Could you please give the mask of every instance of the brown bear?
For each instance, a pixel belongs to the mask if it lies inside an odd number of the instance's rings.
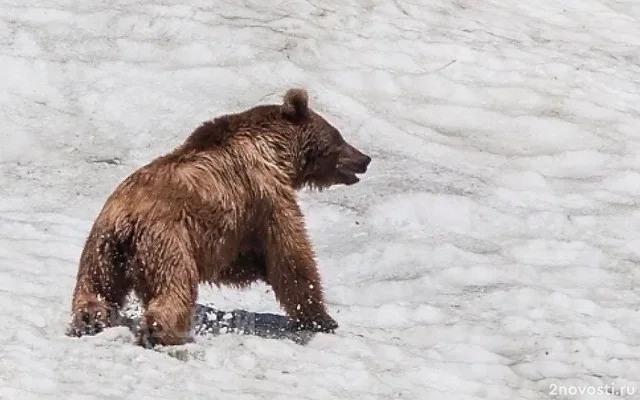
[[[313,251],[297,201],[296,191],[304,187],[320,189],[339,184],[352,185],[359,181],[357,174],[366,173],[371,158],[347,143],[339,131],[308,106],[308,95],[305,89],[288,89],[281,105],[260,105],[239,113],[224,115],[202,124],[178,147],[137,170],[125,179],[108,198],[90,230],[80,257],[77,280],[72,299],[72,318],[67,335],[79,336],[96,333],[112,325],[128,294],[133,291],[142,302],[144,310],[136,341],[143,346],[182,344],[189,340],[192,320],[199,283],[206,283],[243,288],[260,279],[271,286],[279,303],[290,318],[294,328],[332,333],[339,326],[325,308],[323,290]]]

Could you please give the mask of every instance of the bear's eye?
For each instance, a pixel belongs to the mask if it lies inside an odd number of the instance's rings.
[[[314,153],[313,149],[307,149],[304,153],[303,160],[304,158],[304,165],[307,166],[312,165],[315,159],[317,158]]]

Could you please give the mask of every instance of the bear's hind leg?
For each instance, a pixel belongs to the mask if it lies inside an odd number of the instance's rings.
[[[145,268],[140,268],[140,274],[134,283],[134,289],[141,300],[145,309],[136,338],[137,344],[147,348],[151,348],[157,345],[179,345],[190,341],[190,333],[195,304],[198,291],[198,273],[196,264],[189,251],[181,245],[170,246],[166,243],[156,243],[141,253],[149,260],[154,260],[145,263]]]
[[[96,235],[92,234],[88,239],[81,255],[79,269],[72,299],[72,319],[67,329],[66,335],[73,336],[94,335],[113,325],[117,324],[118,310],[122,307],[131,286],[125,272],[126,262],[118,253],[113,251],[109,238],[104,235]],[[96,240],[100,236],[100,241]]]
[[[159,345],[163,346],[184,344],[190,341],[190,333],[197,294],[197,282],[174,281],[169,288],[154,295],[145,306],[145,311],[142,318],[136,340],[138,345],[149,348]]]

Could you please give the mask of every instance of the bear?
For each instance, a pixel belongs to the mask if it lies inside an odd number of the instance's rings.
[[[293,329],[333,333],[339,325],[327,312],[320,275],[296,193],[303,188],[320,191],[331,186],[356,184],[369,167],[372,158],[346,141],[339,130],[309,106],[307,90],[303,88],[289,88],[279,104],[258,105],[243,111],[219,116],[202,123],[177,147],[136,170],[123,180],[106,199],[87,235],[80,257],[71,303],[71,321],[66,332],[70,336],[93,335],[115,324],[128,294],[133,291],[140,300],[144,311],[134,338],[137,344],[146,347],[183,344],[194,339],[190,336],[199,284],[245,288],[260,280],[271,287],[278,303],[285,311]]]

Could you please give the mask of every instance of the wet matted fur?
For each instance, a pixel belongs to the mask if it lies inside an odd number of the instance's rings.
[[[297,328],[328,332],[335,330],[338,325],[326,310],[321,281],[295,192],[305,186],[321,189],[338,184],[352,185],[360,180],[356,174],[365,173],[371,159],[344,140],[340,132],[308,106],[308,95],[304,89],[291,89],[286,92],[281,105],[260,105],[239,113],[224,115],[202,124],[176,149],[157,158],[128,176],[109,196],[91,228],[81,255],[72,302],[72,319],[67,334],[77,336],[96,333],[110,325],[129,292],[134,291],[145,309],[137,341],[143,345],[170,345],[184,343],[188,338],[200,282],[244,288],[260,279],[272,287],[278,301]]]

